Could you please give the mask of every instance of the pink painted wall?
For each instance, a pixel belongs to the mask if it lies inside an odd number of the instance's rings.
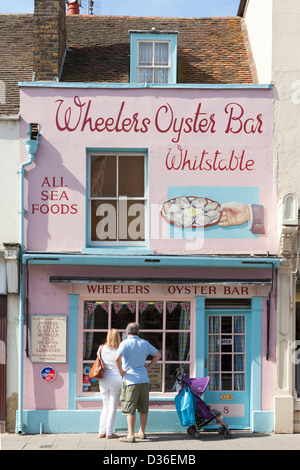
[[[101,273],[98,267],[37,266],[30,266],[30,300],[29,305],[30,315],[50,315],[69,315],[69,309],[68,288],[67,284],[53,284],[49,282],[50,276],[97,276],[110,277],[114,275],[124,278],[136,275],[136,269],[101,268]],[[24,357],[24,409],[67,409],[68,401],[68,352],[67,355],[67,364],[50,364],[56,370],[57,376],[53,382],[45,383],[40,377],[40,372],[46,364],[36,363],[31,363],[30,358]],[[272,301],[270,343],[270,361],[265,361],[266,347],[266,298],[263,302],[262,323],[262,410],[273,410],[273,398],[275,391],[275,377],[276,373],[275,362],[276,340],[276,313],[274,309],[274,297]],[[231,270],[217,270],[185,269],[184,276],[212,279],[233,277]],[[236,278],[253,279],[264,279],[268,276],[265,271],[246,270],[248,271],[237,270],[235,274]],[[156,276],[175,277],[182,278],[183,271],[163,270],[162,273],[158,272]],[[79,306],[82,306],[85,299],[100,298],[99,295],[89,294],[86,286],[79,298]],[[144,269],[138,274],[142,276],[153,275],[154,269]],[[79,344],[81,340],[81,329],[82,321],[81,312],[79,307]],[[79,408],[89,408],[94,407],[87,402],[82,402]],[[82,360],[79,353],[82,348],[78,347],[78,362]],[[81,379],[79,374],[79,384]]]
[[[272,143],[273,139],[272,90],[250,89],[73,89],[38,87],[22,87],[21,92],[21,140],[25,140],[30,122],[39,122],[41,130],[40,144],[35,160],[26,175],[26,207],[25,242],[28,250],[41,251],[81,251],[86,245],[86,211],[87,149],[136,148],[148,150],[148,167],[149,201],[151,208],[149,249],[159,253],[243,254],[248,253],[277,253],[275,164]],[[172,196],[192,196],[201,194],[222,203],[237,202],[247,204],[258,203],[264,207],[265,234],[254,236],[246,225],[235,227],[215,227],[199,231],[196,240],[169,239],[169,224],[160,218],[161,205]],[[23,162],[29,157],[21,145]]]

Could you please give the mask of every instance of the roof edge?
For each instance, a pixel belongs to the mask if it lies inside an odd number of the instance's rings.
[[[148,83],[144,84],[132,83],[119,83],[85,82],[73,82],[39,81],[37,82],[18,82],[19,87],[53,88],[70,88],[103,89],[107,88],[109,89],[113,88],[118,89],[141,89],[146,88],[179,89],[272,89],[274,85],[270,84],[245,83],[237,84],[172,84],[156,84]]]

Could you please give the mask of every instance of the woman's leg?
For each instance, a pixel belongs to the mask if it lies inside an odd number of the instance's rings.
[[[107,417],[106,426],[106,435],[107,437],[113,434],[113,429],[117,410],[118,404],[119,403],[121,390],[119,385],[117,386],[113,386],[110,388],[109,401]]]
[[[107,434],[106,433],[106,427],[107,419],[109,404],[109,398],[110,394],[109,389],[105,389],[102,384],[101,386],[100,384],[100,393],[102,400],[102,409],[100,413],[99,432],[99,436]]]

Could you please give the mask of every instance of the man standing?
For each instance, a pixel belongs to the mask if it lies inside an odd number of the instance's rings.
[[[147,372],[147,368],[150,369],[156,364],[161,357],[160,352],[146,340],[139,338],[139,325],[136,323],[130,323],[126,329],[127,339],[122,341],[117,351],[115,360],[120,374],[123,378],[123,383],[121,395],[121,410],[123,414],[127,416],[128,434],[126,437],[119,439],[123,442],[135,442],[135,437],[146,439],[145,430],[148,415],[149,403],[149,378]],[[140,430],[134,435],[134,428],[136,417],[136,409],[140,415]],[[145,362],[148,355],[153,356],[151,361],[146,368]]]

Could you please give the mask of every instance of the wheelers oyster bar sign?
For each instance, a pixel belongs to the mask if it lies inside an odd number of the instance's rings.
[[[244,284],[239,283],[231,284],[227,283],[187,284],[146,284],[132,283],[128,284],[124,283],[87,284],[86,286],[78,285],[72,288],[73,293],[105,295],[134,295],[151,296],[155,295],[170,296],[175,298],[186,297],[202,296],[210,298],[224,298],[235,297],[250,298],[254,296],[265,296],[269,294],[270,288],[270,284],[266,283]]]
[[[59,91],[39,88],[39,98],[33,111],[31,95],[26,88],[22,88],[23,122],[31,122],[34,114],[44,117],[43,108],[49,111],[39,124],[43,127],[44,149],[49,157],[26,176],[30,189],[28,205],[29,247],[37,251],[45,249],[45,237],[38,237],[41,228],[47,236],[51,226],[51,234],[47,238],[47,251],[56,251],[67,245],[70,251],[81,251],[83,247],[110,245],[146,246],[149,251],[159,254],[214,253],[223,254],[276,253],[277,247],[275,165],[273,147],[273,91],[266,88],[159,89],[159,96],[156,89],[122,89],[122,95],[114,89],[65,89],[59,86]]]

